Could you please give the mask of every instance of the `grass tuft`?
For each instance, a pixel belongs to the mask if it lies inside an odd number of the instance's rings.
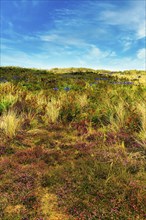
[[[19,116],[17,116],[17,113],[11,110],[10,111],[3,113],[1,117],[0,118],[0,129],[2,129],[2,130],[7,137],[12,138],[15,136],[16,136],[17,131],[20,129],[22,122],[22,118]]]

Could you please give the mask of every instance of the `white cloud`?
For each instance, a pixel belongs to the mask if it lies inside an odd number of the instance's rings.
[[[75,10],[70,9],[66,8],[62,8],[58,9],[59,8],[55,9],[55,11],[57,14],[58,15],[64,16],[71,15],[75,15]]]
[[[140,49],[139,49],[137,53],[137,58],[140,59],[144,60],[146,63],[146,49],[144,48]]]
[[[32,54],[30,55],[26,53],[21,51],[16,51],[15,49],[15,54],[11,53],[5,54],[1,54],[1,65],[4,66],[16,66],[27,67],[34,68],[32,67],[39,68],[45,68],[47,69],[52,67],[51,65],[49,68],[49,60],[47,56],[46,59],[45,59],[44,55],[43,58],[44,58],[42,61],[41,57],[42,59],[41,53],[40,55]]]
[[[124,70],[135,69],[144,70],[145,68],[145,63],[143,59],[132,59],[129,57],[122,58],[114,57],[110,57],[111,51],[107,57],[101,58],[102,54],[107,53],[102,51],[97,48],[98,49],[93,51],[98,53],[93,53],[94,55],[98,55],[98,58],[97,56],[93,56],[91,60],[91,56],[84,56],[86,55],[71,58],[62,56],[61,57],[57,62],[55,61],[56,55],[52,54],[44,53],[32,54],[28,54],[21,51],[15,50],[15,54],[13,54],[13,50],[7,54],[1,54],[1,65],[5,66],[10,65],[14,66],[31,67],[39,68],[48,69],[56,67],[72,67],[70,66],[79,67],[84,67],[98,69],[119,70]]]
[[[90,49],[87,54],[84,55],[79,57],[78,62],[78,64],[80,64],[86,67],[97,69],[107,69],[115,71],[118,70],[127,70],[134,69],[141,70],[145,70],[146,66],[145,64],[146,54],[146,49],[144,49],[144,48],[138,51],[137,56],[138,57],[133,58],[129,56],[123,57],[119,57],[116,53],[115,51],[105,51],[98,48],[94,45],[91,45]]]
[[[33,7],[34,5],[34,7],[38,5],[40,0],[14,0],[16,1],[12,1],[13,5],[17,8],[23,7],[27,4],[30,3]]]
[[[89,56],[94,57],[98,57],[102,55],[102,53],[99,48],[95,47],[92,47],[92,48],[89,53]]]
[[[125,36],[121,38],[121,42],[123,46],[123,51],[125,51],[129,50],[132,46],[134,42],[134,40],[132,36]]]
[[[117,55],[115,51],[113,51],[108,55],[111,57],[116,57]]]
[[[146,20],[140,24],[138,28],[137,35],[138,39],[140,39],[146,37]]]
[[[136,41],[134,36],[130,34],[128,34],[124,36],[122,35],[123,36],[119,38],[119,41],[123,48],[124,53],[126,51],[127,51],[133,47]]]
[[[135,58],[133,59],[129,57],[125,57],[123,58],[119,58],[111,59],[106,63],[107,69],[120,70],[127,70],[134,69],[141,70],[145,70],[145,64],[144,60],[139,60]]]
[[[63,32],[63,31],[59,34],[57,34],[57,30],[55,34],[52,33],[52,34],[43,33],[45,34],[38,35],[38,36],[41,40],[42,41],[46,42],[46,43],[48,42],[49,44],[49,42],[59,45],[63,48],[65,48],[69,46],[73,47],[82,48],[86,47],[86,48],[90,47],[90,43],[89,45],[86,41],[79,37],[71,36],[68,34]]]
[[[123,6],[123,8],[118,7],[113,9],[112,8],[109,10],[105,10],[100,13],[100,20],[105,23],[111,25],[116,25],[123,28],[123,30],[130,30],[135,31],[136,36],[138,39],[142,38],[146,36],[146,20],[145,5],[145,1],[143,0],[139,1],[132,1],[130,5],[129,3],[128,9],[126,6],[126,10]]]
[[[32,67],[35,66],[41,68],[48,68],[51,63],[51,67],[72,66],[80,66],[82,65],[87,67],[118,70],[123,69],[144,69],[145,48],[141,49],[136,52],[135,51],[134,43],[145,36],[145,17],[144,13],[143,0],[138,1],[125,1],[121,7],[117,6],[116,1],[107,4],[102,1],[98,1],[87,0],[86,4],[82,3],[79,8],[74,6],[71,10],[66,8],[53,10],[47,16],[52,16],[53,28],[49,26],[49,17],[44,28],[45,28],[42,32],[36,31],[36,33],[31,36],[31,34],[25,35],[14,31],[15,26],[11,23],[8,23],[8,29],[3,31],[9,39],[3,39],[3,48],[5,51],[2,57],[3,63],[11,65],[23,65]],[[38,4],[40,0],[20,0],[20,5],[18,1],[13,1],[15,7],[25,5],[33,7]],[[127,53],[122,53],[133,47],[133,51],[131,55],[132,58],[128,57],[122,58],[120,56]],[[29,48],[28,44],[35,48],[36,54],[30,54],[31,48]],[[9,45],[13,45],[13,53],[8,51],[10,49]],[[28,54],[22,53],[19,50],[28,51]],[[114,25],[118,27],[117,29],[113,27]],[[24,19],[30,19],[28,15],[28,17]],[[114,51],[115,49],[118,54]]]
[[[90,45],[89,51],[85,56],[89,59],[91,60],[94,59],[92,60],[97,59],[102,59],[110,55],[110,54],[114,55],[112,53],[107,51],[103,51],[94,45]]]
[[[51,42],[52,42],[56,41],[59,37],[59,36],[55,34],[52,34],[48,35],[41,35],[40,38],[42,41]]]

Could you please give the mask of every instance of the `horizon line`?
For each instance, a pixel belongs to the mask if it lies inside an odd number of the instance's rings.
[[[146,71],[146,68],[145,70],[143,69],[129,69],[119,70],[103,69],[89,68],[91,67],[87,68],[89,67],[72,67],[74,66],[68,67],[59,67],[43,68],[31,67],[19,66],[15,66],[9,65],[11,66],[0,65],[0,69],[2,67],[6,68],[10,67],[17,68],[30,69],[43,70],[47,70],[47,71],[55,69],[88,69],[97,71],[99,70],[106,71],[110,71],[114,72],[119,71],[119,72],[130,71]]]

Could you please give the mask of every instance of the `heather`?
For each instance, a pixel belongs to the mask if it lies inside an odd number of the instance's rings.
[[[30,69],[14,67],[1,67],[0,72],[0,199],[0,219],[5,220],[98,220],[120,220],[133,220],[137,219],[142,220],[146,218],[146,167],[145,163],[146,155],[146,72],[133,70],[129,71],[113,72],[105,70],[96,70],[81,68],[58,69],[46,70]]]

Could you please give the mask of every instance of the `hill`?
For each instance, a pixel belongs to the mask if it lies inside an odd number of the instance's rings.
[[[145,161],[146,157],[146,86],[145,82],[146,72],[133,70],[132,71],[114,72],[106,70],[96,70],[81,68],[72,68],[44,70],[32,69],[16,67],[0,67],[0,199],[0,219],[5,220],[78,220],[115,219],[113,220],[123,219],[125,220],[134,219],[144,220],[146,216],[146,165]]]

